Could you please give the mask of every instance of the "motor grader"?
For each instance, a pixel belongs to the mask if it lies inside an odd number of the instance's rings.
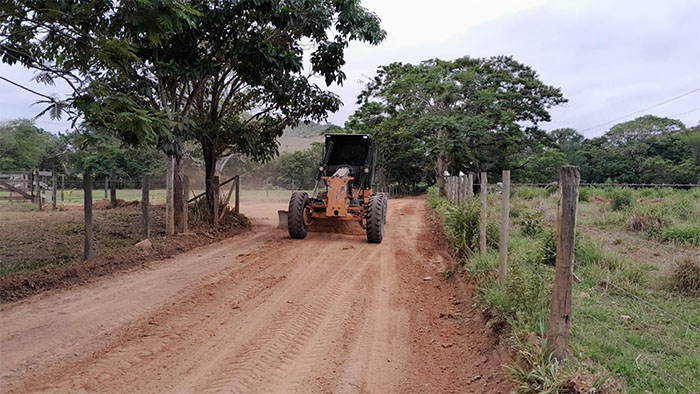
[[[288,209],[287,226],[291,238],[302,239],[306,237],[309,227],[315,221],[357,221],[366,232],[368,243],[382,243],[387,212],[387,199],[384,194],[374,193],[372,189],[377,171],[379,148],[373,137],[367,134],[326,134],[323,155],[315,177],[316,182],[311,197],[306,192],[296,191],[292,193]]]

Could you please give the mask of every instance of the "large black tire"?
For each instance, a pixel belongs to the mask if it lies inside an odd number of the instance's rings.
[[[383,214],[383,222],[385,225],[387,221],[388,205],[388,199],[386,195],[387,194],[380,194],[381,198],[382,196]]]
[[[308,230],[308,223],[305,221],[304,214],[310,204],[308,193],[295,191],[291,196],[288,211],[288,230],[291,238],[298,239],[303,239],[306,237]]]
[[[366,220],[366,229],[368,242],[373,243],[381,243],[383,239],[384,227],[384,218],[385,206],[383,198],[379,195],[376,195],[371,197],[367,207]]]

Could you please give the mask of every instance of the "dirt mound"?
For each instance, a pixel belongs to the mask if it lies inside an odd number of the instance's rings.
[[[592,196],[589,200],[590,203],[595,204],[603,204],[610,203],[611,200],[605,198],[600,196]]]
[[[353,221],[325,220],[314,220],[314,221],[309,228],[309,232],[333,233],[352,235],[366,235],[366,230],[361,227],[357,222]]]
[[[103,199],[93,203],[93,209],[111,209],[110,199]],[[117,199],[116,208],[135,206],[139,206],[140,202],[136,200],[130,201],[126,201],[121,199]]]

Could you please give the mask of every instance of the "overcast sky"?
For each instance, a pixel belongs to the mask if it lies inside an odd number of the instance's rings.
[[[331,86],[345,104],[340,111],[329,116],[329,122],[342,125],[355,108],[355,98],[368,78],[373,76],[377,67],[396,61],[416,63],[429,58],[452,59],[463,56],[482,57],[506,54],[534,68],[545,83],[562,88],[568,103],[551,111],[552,121],[541,126],[548,130],[561,127],[574,127],[589,137],[601,135],[614,123],[601,124],[700,88],[700,0],[644,1],[610,1],[484,0],[474,1],[444,0],[421,1],[413,0],[364,0],[363,5],[378,14],[388,35],[386,40],[376,47],[353,42],[347,51],[344,70],[348,78],[342,87]],[[41,108],[31,105],[38,98],[0,80],[0,120],[34,116]],[[700,122],[700,90],[642,113],[679,118],[689,127]],[[2,64],[0,68],[1,75],[46,93],[61,93],[62,88],[30,84],[31,71]],[[69,124],[44,117],[38,120],[39,127],[55,132],[65,130]],[[634,119],[638,114],[622,120]]]

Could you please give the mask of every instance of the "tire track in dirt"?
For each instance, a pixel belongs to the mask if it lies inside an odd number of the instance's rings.
[[[256,226],[255,232],[181,255],[138,271],[124,273],[78,289],[50,293],[1,307],[0,345],[4,357],[0,364],[3,392],[250,392],[279,393],[338,392],[342,393],[411,392],[462,392],[471,386],[466,374],[492,374],[473,385],[480,392],[499,392],[503,379],[493,378],[499,358],[491,362],[488,353],[494,342],[484,338],[483,323],[474,317],[471,334],[479,336],[474,343],[458,343],[465,331],[460,322],[438,318],[438,312],[452,308],[449,292],[454,292],[452,284],[422,282],[424,272],[434,275],[446,253],[425,236],[425,199],[391,200],[385,240],[381,245],[368,244],[362,236],[329,233],[310,233],[306,240],[290,240],[284,231],[267,226]],[[420,332],[425,332],[456,344],[446,350]],[[454,368],[454,382],[445,379],[445,362]],[[479,349],[479,359],[470,360],[465,353]]]

